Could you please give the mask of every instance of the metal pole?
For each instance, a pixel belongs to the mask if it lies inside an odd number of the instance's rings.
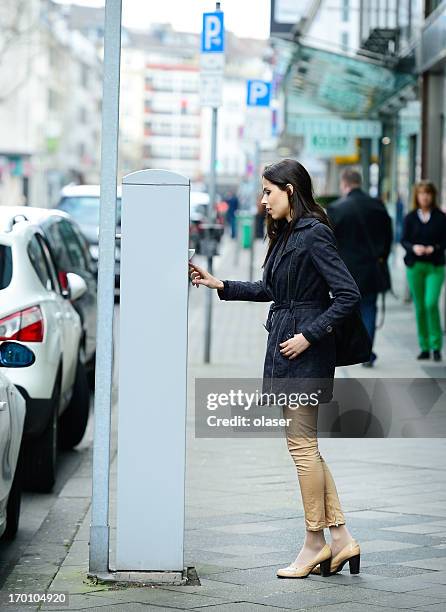
[[[370,190],[370,169],[371,147],[371,139],[367,138],[361,138],[360,141],[360,154],[362,170],[363,184],[363,189],[368,195]]]
[[[211,148],[211,158],[209,188],[209,200],[208,223],[215,223],[215,210],[214,210],[216,194],[216,159],[217,137],[217,126],[218,108],[212,108],[212,125]],[[212,291],[206,291],[205,346],[204,363],[210,363],[211,341],[212,307]],[[208,237],[206,241],[208,250],[207,265],[209,273],[213,274],[213,255],[211,250],[213,243],[211,236],[212,230],[208,229]]]
[[[207,218],[208,223],[215,223],[216,216],[215,214],[216,184],[217,137],[218,108],[212,107],[212,123],[211,146],[210,166],[209,187],[209,208]],[[212,309],[212,291],[206,291],[205,338],[204,363],[210,363],[211,343]],[[206,242],[208,250],[207,259],[207,269],[211,275],[213,271],[213,255],[212,251],[214,243],[211,229],[207,229],[207,237]],[[221,11],[220,2],[216,2],[216,11]]]
[[[255,210],[252,221],[252,239],[250,247],[249,268],[249,281],[252,282],[254,273],[253,271],[254,265],[255,236],[256,232],[256,223],[257,201],[257,190],[256,188],[258,179],[258,175],[260,163],[260,145],[258,140],[256,139],[254,149],[253,177],[252,186],[252,196],[255,208],[253,209]]]
[[[110,458],[111,398],[113,375],[113,336],[115,252],[117,180],[118,139],[119,125],[119,98],[122,0],[106,0],[105,15],[103,92],[102,119],[100,218],[99,247],[98,292],[97,345],[95,383],[94,430],[91,521],[90,530],[89,569],[90,573],[109,572],[109,480]]]

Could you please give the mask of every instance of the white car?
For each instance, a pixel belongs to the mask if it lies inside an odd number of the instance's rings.
[[[100,206],[100,185],[70,185],[65,186],[61,191],[60,200],[56,208],[69,214],[75,220],[89,244],[89,248],[91,256],[97,263],[99,251],[99,228]],[[120,291],[120,243],[117,238],[115,252],[115,295],[118,296]],[[116,232],[119,236],[121,232],[121,212],[122,190],[121,186],[117,186]]]
[[[26,411],[26,403],[22,396],[16,388],[4,374],[0,371],[0,458],[3,468],[0,473],[0,536],[6,539],[12,539],[16,534],[18,527],[20,514],[21,496],[22,456],[21,452],[23,431]],[[25,347],[13,342],[3,342],[0,348],[0,366],[7,364],[16,367],[26,367],[32,364],[35,358],[34,354]]]
[[[23,369],[4,368],[4,372],[16,386],[26,401],[27,410],[24,437],[24,483],[27,488],[44,492],[50,491],[55,481],[59,425],[65,444],[73,432],[76,413],[85,413],[85,403],[89,401],[88,382],[80,355],[80,342],[82,331],[80,318],[70,301],[77,299],[86,292],[86,282],[79,276],[70,272],[67,276],[69,290],[62,290],[49,246],[42,231],[21,216],[13,216],[7,207],[0,207],[0,344],[5,341],[16,341],[30,348],[35,355],[35,364]]]

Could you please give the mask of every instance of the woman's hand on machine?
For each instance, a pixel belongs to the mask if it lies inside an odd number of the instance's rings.
[[[223,281],[218,279],[202,268],[196,265],[189,262],[189,273],[193,285],[195,285],[198,289],[199,285],[203,285],[213,289],[223,289],[224,287]]]

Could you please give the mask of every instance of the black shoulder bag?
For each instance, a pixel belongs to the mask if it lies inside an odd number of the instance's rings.
[[[345,366],[368,362],[371,356],[372,346],[370,337],[364,325],[360,312],[359,307],[355,307],[352,313],[334,326],[336,350],[336,367]]]
[[[372,345],[370,337],[365,327],[360,312],[358,305],[350,314],[341,321],[333,326],[335,339],[336,351],[335,367],[352,365],[367,362],[370,360]],[[287,292],[288,303],[290,296],[289,277],[288,275]],[[335,299],[330,297],[331,301]]]

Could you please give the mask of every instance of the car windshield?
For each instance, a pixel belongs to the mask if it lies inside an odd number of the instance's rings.
[[[99,226],[99,220],[100,198],[96,196],[70,196],[62,199],[58,208],[73,216],[73,217],[81,226],[86,225]],[[120,224],[121,220],[121,198],[117,198],[117,224]]]

